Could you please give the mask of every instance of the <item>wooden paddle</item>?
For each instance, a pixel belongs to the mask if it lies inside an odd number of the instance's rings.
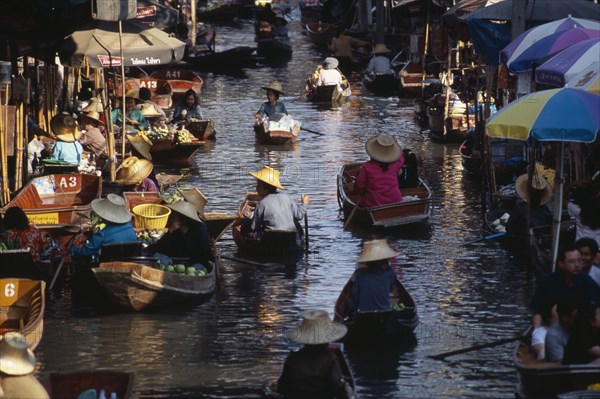
[[[53,277],[50,284],[47,289],[50,290],[52,289],[58,277],[67,257],[68,253],[65,253],[59,264]],[[78,228],[76,233],[72,235],[72,236],[68,241],[66,245],[66,250],[68,251],[74,238],[79,234],[81,230]]]
[[[300,129],[301,130],[311,133],[323,136],[327,135],[325,134],[320,132],[305,128],[301,126]]]
[[[227,255],[221,255],[220,258],[229,260],[237,262],[255,266],[266,267],[273,266],[273,264],[265,264],[248,260],[243,259],[235,257],[225,256]]]
[[[502,339],[484,344],[480,344],[469,347],[456,350],[435,355],[429,356],[428,357],[435,360],[443,360],[447,357],[465,353],[469,352],[501,345],[512,342],[522,340],[526,338],[526,336],[522,335],[514,337]]]
[[[498,233],[486,236],[483,237],[460,245],[465,246],[483,241],[497,238],[505,236],[508,233],[504,232],[500,232]]]

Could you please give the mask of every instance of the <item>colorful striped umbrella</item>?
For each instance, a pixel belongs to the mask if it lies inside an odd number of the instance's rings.
[[[562,141],[593,142],[600,130],[600,96],[583,90],[568,88],[561,88],[535,92],[514,101],[490,117],[486,126],[486,132],[489,137],[514,139],[519,140],[528,140],[530,136],[540,141]]]
[[[519,37],[500,52],[500,61],[506,65],[511,72],[521,72],[531,70],[535,61],[543,60],[573,45],[586,40],[594,38],[600,38],[600,27],[597,29],[578,27],[571,28],[542,37],[526,46],[522,44],[515,44],[519,39]]]
[[[596,94],[600,95],[600,62],[594,62],[582,71],[577,75],[571,78],[570,82],[565,86],[568,87],[585,90]]]
[[[594,63],[600,61],[600,38],[593,38],[595,39],[586,40],[576,44],[560,52],[538,67],[535,72],[536,76],[536,82],[559,87],[563,86],[571,80],[576,75],[580,73]]]

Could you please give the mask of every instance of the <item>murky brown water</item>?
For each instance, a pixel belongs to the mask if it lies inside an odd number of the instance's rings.
[[[352,272],[364,238],[387,238],[398,251],[404,284],[416,300],[421,321],[414,339],[392,348],[346,351],[362,398],[455,398],[512,397],[516,383],[510,344],[449,358],[443,363],[426,356],[520,334],[528,323],[527,307],[532,291],[532,277],[523,265],[494,242],[463,247],[459,244],[482,237],[479,183],[462,175],[458,146],[432,143],[415,126],[409,101],[361,96],[360,83],[355,83],[354,95],[346,105],[329,109],[298,99],[307,74],[325,55],[317,53],[302,34],[298,22],[288,24],[294,47],[294,56],[285,66],[248,69],[242,77],[206,74],[202,97],[205,116],[215,119],[219,139],[197,153],[192,163],[180,169],[186,176],[181,186],[199,186],[209,198],[208,210],[235,212],[246,191],[254,190],[254,181],[246,174],[266,163],[283,171],[282,181],[289,195],[309,194],[310,253],[291,266],[273,262],[265,269],[223,260],[221,289],[209,302],[132,314],[99,308],[66,292],[49,297],[44,338],[36,351],[39,372],[110,368],[137,372],[135,391],[140,398],[258,398],[265,383],[278,377],[288,350],[298,347],[286,339],[282,332],[296,324],[303,309],[322,308],[333,314],[334,301]],[[422,160],[421,173],[435,193],[433,214],[429,226],[377,234],[344,228],[336,197],[336,173],[345,162],[367,159],[364,149],[365,138],[383,131],[395,135],[401,144],[412,149]],[[280,80],[288,92],[285,100],[289,111],[309,129],[323,133],[324,137],[301,131],[299,144],[287,149],[255,145],[252,128],[254,112],[265,99],[259,87],[274,79]],[[246,24],[235,27],[218,27],[218,49],[252,43],[252,25]],[[237,256],[235,246],[228,235],[219,245],[222,254]]]

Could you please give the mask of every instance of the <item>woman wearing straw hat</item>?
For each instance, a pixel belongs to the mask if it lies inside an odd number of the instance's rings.
[[[79,128],[76,120],[69,115],[61,114],[53,117],[50,124],[52,132],[56,141],[49,159],[54,160],[63,161],[77,166],[80,163],[83,152],[83,147],[78,141],[81,137],[82,134]]]
[[[347,387],[342,375],[340,365],[337,359],[328,349],[328,344],[345,336],[347,328],[344,324],[332,321],[325,310],[308,310],[304,312],[301,325],[286,332],[286,336],[293,341],[304,345],[301,349],[288,355],[284,365],[283,371],[278,381],[277,390],[285,399],[318,399],[349,398],[351,390]]]
[[[131,89],[126,91],[125,108],[125,121],[127,125],[131,126],[133,130],[138,130],[149,127],[149,123],[144,117],[139,109],[136,108],[136,104],[141,103],[136,90]],[[111,116],[114,125],[118,127],[122,127],[123,121],[122,108],[118,107],[112,111]]]
[[[91,207],[94,213],[101,219],[105,226],[94,233],[88,243],[82,246],[73,246],[69,249],[71,254],[78,257],[90,257],[98,254],[103,245],[107,244],[116,243],[134,242],[138,241],[136,233],[131,223],[131,215],[127,209],[123,198],[115,194],[108,194],[106,198],[92,200]]]
[[[283,102],[279,101],[278,102],[280,95],[284,95],[281,83],[277,81],[272,81],[266,86],[262,87],[262,89],[266,90],[267,99],[268,101],[263,103],[257,112],[255,116],[257,119],[265,116],[271,118],[276,114],[283,114],[288,115],[288,112]]]
[[[393,72],[390,59],[388,57],[391,51],[385,44],[377,44],[373,52],[374,56],[369,62],[368,67],[364,70],[364,74],[392,74]]]
[[[106,140],[104,136],[101,132],[98,127],[104,125],[104,122],[100,118],[100,114],[95,111],[91,111],[84,114],[81,122],[82,132],[83,133],[79,141],[85,150],[94,154],[97,159],[106,156]]]
[[[169,217],[167,224],[168,232],[161,237],[157,243],[148,247],[148,251],[154,254],[158,253],[168,257],[189,258],[194,262],[199,262],[207,267],[209,261],[214,260],[208,234],[208,229],[207,225],[203,220],[202,215],[196,207],[187,201],[178,201],[167,205],[172,211]]]
[[[379,240],[366,241],[363,246],[363,252],[356,260],[357,263],[362,263],[367,265],[367,271],[354,274],[353,279],[352,289],[347,301],[345,311],[347,315],[351,315],[356,311],[390,311],[391,307],[389,297],[392,290],[396,284],[396,276],[393,270],[389,266],[389,260],[396,257],[398,253],[390,248],[386,240],[383,239]]]
[[[35,355],[28,347],[27,341],[23,335],[17,332],[9,332],[0,337],[0,398],[23,399],[50,399],[48,393],[36,378],[32,375],[34,371],[36,362]]]
[[[550,225],[552,222],[552,212],[549,203],[552,198],[552,190],[545,178],[538,175],[533,176],[531,182],[531,190],[528,189],[528,174],[523,174],[516,179],[515,184],[515,190],[517,194],[517,199],[514,209],[509,212],[510,215],[504,230],[508,233],[525,236],[529,228]],[[529,211],[529,226],[527,226],[527,215]]]
[[[381,134],[367,140],[365,147],[367,153],[371,159],[362,165],[360,170],[357,175],[355,185],[355,192],[364,194],[360,204],[366,207],[371,207],[393,203],[402,202],[403,198],[399,186],[398,175],[404,164],[404,159],[403,154],[399,145],[394,138],[386,134]]]
[[[261,199],[256,206],[253,217],[250,222],[249,229],[253,232],[259,233],[268,229],[272,229],[286,231],[297,231],[295,221],[302,219],[306,212],[306,206],[310,201],[309,196],[302,194],[301,197],[302,204],[298,205],[291,197],[284,193],[276,191],[279,189],[284,189],[280,182],[280,172],[268,166],[264,166],[263,168],[256,172],[248,174],[256,178],[256,190]]]
[[[125,159],[116,172],[116,182],[125,186],[133,186],[132,191],[137,192],[158,192],[159,190],[154,181],[149,177],[153,170],[153,163],[145,159],[140,159],[137,157],[133,156]]]

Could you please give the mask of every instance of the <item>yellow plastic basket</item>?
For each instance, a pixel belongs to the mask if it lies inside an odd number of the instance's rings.
[[[171,211],[168,207],[157,204],[141,204],[133,207],[132,211],[134,215],[134,219],[135,227],[139,228],[160,229],[165,228]]]

